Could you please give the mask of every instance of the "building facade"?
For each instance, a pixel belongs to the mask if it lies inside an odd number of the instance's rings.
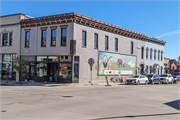
[[[20,43],[21,27],[20,23],[21,19],[26,19],[33,18],[28,16],[24,14],[19,13],[21,14],[15,14],[3,16],[0,17],[0,37],[0,79],[3,80],[19,80],[19,76],[17,72],[13,69],[13,65],[16,64],[16,60],[19,56],[20,58]]]
[[[64,14],[42,17],[29,19],[25,20],[21,20],[21,58],[25,58],[28,62],[29,69],[29,79],[33,79],[36,81],[57,81],[61,82],[82,83],[88,83],[92,80],[94,82],[100,82],[105,80],[104,76],[107,75],[111,77],[117,74],[121,74],[122,77],[126,77],[133,74],[143,74],[145,69],[145,55],[146,41],[148,36],[143,34],[132,31],[116,26],[91,18],[75,13],[68,13]],[[93,64],[91,69],[89,64]],[[156,40],[159,41],[163,40]]]
[[[165,42],[161,40],[155,39],[157,38],[148,37],[145,42],[145,73],[148,74],[164,74],[164,46],[166,42]]]

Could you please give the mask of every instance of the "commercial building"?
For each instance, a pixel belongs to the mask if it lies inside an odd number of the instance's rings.
[[[88,17],[75,13],[65,13],[67,14],[62,14],[21,20],[21,58],[25,58],[29,63],[29,79],[33,79],[36,81],[54,81],[76,83],[88,83],[92,80],[94,82],[100,82],[105,80],[104,75],[112,76],[120,73],[122,77],[126,77],[133,74],[140,74],[144,73],[146,63],[145,62],[145,55],[146,41],[151,42],[156,38],[149,39],[149,36],[129,30],[107,23]],[[156,41],[162,44],[166,44],[163,40],[156,39]],[[88,63],[94,63],[91,68]],[[94,61],[89,61],[91,57]],[[161,61],[164,64],[163,60]]]
[[[20,57],[20,41],[21,29],[20,20],[23,19],[33,18],[28,16],[24,14],[19,13],[21,14],[15,14],[3,16],[0,17],[0,79],[3,80],[19,80],[19,76],[17,72],[13,69],[13,65],[17,63],[16,62],[17,57]]]

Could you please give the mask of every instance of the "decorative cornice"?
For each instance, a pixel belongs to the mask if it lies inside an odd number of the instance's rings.
[[[51,26],[50,29],[56,29],[58,27],[56,26]]]
[[[166,44],[166,42],[162,40],[139,33],[126,29],[120,27],[107,23],[82,15],[78,14],[73,12],[74,13],[68,13],[56,15],[51,16],[47,16],[43,17],[35,18],[21,20],[21,26],[22,28],[27,27],[39,26],[46,25],[50,25],[64,23],[74,22],[79,24],[91,27],[102,30],[113,33],[128,37],[138,39],[144,41],[150,41],[156,43],[158,43],[164,45]]]
[[[31,31],[31,29],[24,29],[26,32]]]
[[[48,28],[46,27],[41,27],[41,30],[46,30]]]
[[[60,25],[61,28],[67,28],[68,25]]]

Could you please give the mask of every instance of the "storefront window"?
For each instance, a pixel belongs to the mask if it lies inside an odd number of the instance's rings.
[[[13,65],[16,65],[17,63],[17,55],[15,54],[13,54]],[[16,80],[16,71],[17,70],[13,69],[13,80]]]
[[[58,56],[49,56],[48,59],[48,61],[51,61],[56,62],[54,61],[58,62]]]
[[[78,79],[79,77],[79,64],[74,64],[74,77],[73,75],[74,79]]]
[[[71,63],[60,63],[59,76],[61,76],[65,79],[71,79]]]
[[[60,56],[60,62],[71,62],[71,56]]]
[[[2,69],[2,77],[7,79],[8,78],[12,78],[12,66],[11,59],[11,55],[3,55],[2,58],[3,56]]]
[[[45,63],[37,63],[36,67],[37,75],[38,77],[42,77],[47,76],[47,64]]]
[[[37,56],[37,61],[47,61],[47,56]]]

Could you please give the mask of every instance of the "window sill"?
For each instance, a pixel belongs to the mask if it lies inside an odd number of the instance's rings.
[[[55,46],[51,45],[50,47],[57,47]]]
[[[105,51],[108,51],[108,49],[105,49]]]
[[[84,48],[86,48],[86,46],[81,46]]]
[[[42,47],[47,47],[45,46],[39,46]]]
[[[60,45],[60,47],[66,47],[68,45]]]
[[[118,50],[115,50],[115,52],[118,52]]]
[[[28,47],[23,47],[26,48],[30,48]]]
[[[100,48],[93,48],[97,50]]]

